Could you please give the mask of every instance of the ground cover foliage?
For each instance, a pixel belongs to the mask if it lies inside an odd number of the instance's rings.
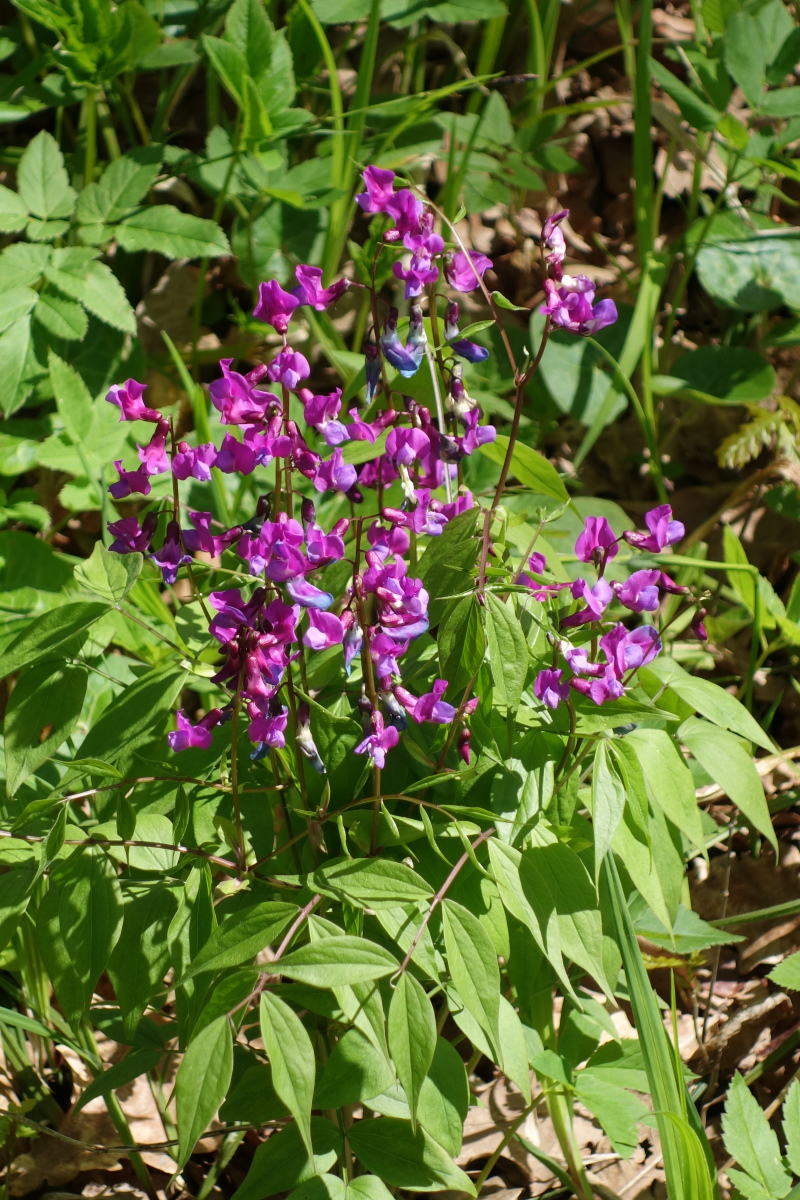
[[[390,0],[217,0],[16,0],[4,10],[0,211],[0,408],[0,637],[5,759],[0,846],[0,1157],[6,1194],[136,1192],[151,1196],[383,1200],[389,1195],[783,1197],[800,1197],[797,848],[798,450],[800,36],[793,8],[777,0],[674,6]]]

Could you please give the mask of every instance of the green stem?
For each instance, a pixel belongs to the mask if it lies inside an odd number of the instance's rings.
[[[246,1131],[240,1130],[226,1135],[219,1149],[216,1159],[212,1165],[197,1195],[196,1200],[207,1200],[214,1188],[217,1182],[244,1138]]]
[[[87,92],[83,102],[83,120],[85,140],[84,157],[84,176],[83,187],[88,186],[93,180],[96,161],[97,141],[97,101],[95,92]]]

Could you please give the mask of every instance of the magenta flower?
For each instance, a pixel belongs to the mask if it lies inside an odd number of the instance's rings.
[[[172,460],[172,472],[177,479],[183,480],[192,477],[201,482],[209,482],[211,478],[211,469],[215,462],[217,454],[216,447],[211,443],[202,444],[194,448],[184,441],[180,441],[177,451]]]
[[[452,722],[456,713],[456,708],[441,699],[448,685],[447,680],[437,679],[433,685],[432,691],[423,695],[417,700],[412,714],[414,719],[418,723],[425,721],[440,724],[448,724]]]
[[[321,268],[307,265],[298,265],[295,272],[299,284],[292,292],[299,300],[302,305],[308,305],[321,312],[340,297],[349,288],[349,280],[342,278],[327,288],[322,288],[322,280],[323,272]]]
[[[250,475],[255,468],[256,457],[255,452],[250,446],[240,441],[231,434],[226,433],[221,447],[216,457],[214,464],[223,473],[237,473],[243,475]]]
[[[213,535],[210,528],[212,520],[211,514],[207,512],[189,511],[189,519],[195,527],[193,530],[185,530],[183,534],[183,541],[188,551],[195,552],[201,551],[215,558],[219,557],[225,549],[240,537],[242,532],[241,526],[235,527],[218,536]]]
[[[574,599],[584,601],[586,607],[565,618],[561,622],[561,628],[567,628],[575,627],[600,619],[613,598],[613,590],[606,580],[600,579],[591,589],[586,580],[578,579],[571,585],[571,593]]]
[[[209,749],[212,739],[211,730],[220,723],[223,715],[220,709],[211,709],[194,727],[181,710],[176,713],[177,730],[167,734],[168,744],[173,751],[179,752],[189,748]]]
[[[144,448],[137,443],[137,451],[140,460],[148,474],[152,476],[164,473],[171,467],[166,450],[166,440],[169,429],[169,422],[165,420],[159,420],[148,444]]]
[[[574,278],[564,275],[558,284],[549,278],[544,281],[546,303],[540,306],[539,312],[549,315],[554,325],[580,335],[589,336],[614,323],[618,315],[614,301],[607,298],[594,304],[595,286],[586,276],[579,275]]]
[[[457,302],[449,301],[445,313],[444,338],[450,345],[450,349],[457,355],[474,364],[485,361],[489,356],[489,350],[471,341],[459,338],[459,307]]]
[[[344,630],[341,619],[331,613],[323,611],[317,608],[308,609],[309,623],[303,637],[303,643],[314,650],[321,650],[342,644],[344,636]]]
[[[306,608],[320,610],[327,610],[334,603],[334,595],[317,588],[305,579],[301,578],[287,580],[286,589],[292,600]]]
[[[212,606],[216,609],[218,614],[210,623],[209,632],[224,645],[232,640],[240,627],[253,628],[253,623],[257,614],[262,607],[265,595],[265,588],[257,588],[249,601],[244,601],[240,589],[228,589],[210,594],[208,598]]]
[[[107,402],[117,405],[120,410],[120,421],[136,420],[157,421],[162,420],[162,414],[157,410],[147,407],[141,398],[147,386],[129,378],[123,385],[115,385],[111,387],[105,398]]]
[[[575,552],[580,562],[593,563],[598,566],[608,561],[616,556],[618,552],[618,541],[606,518],[602,517],[585,517],[584,530],[579,536],[575,544]]]
[[[563,232],[560,228],[560,222],[569,216],[569,210],[563,210],[546,218],[542,228],[542,245],[548,252],[545,256],[548,272],[553,279],[561,280],[563,272],[562,266],[566,253],[566,244]]]
[[[660,636],[654,627],[647,625],[641,626],[629,633],[623,624],[619,624],[601,638],[600,646],[608,661],[609,667],[618,679],[622,680],[626,672],[636,669],[647,664],[657,656],[662,646]]]
[[[396,278],[405,282],[405,298],[410,299],[419,296],[426,286],[431,283],[435,283],[438,278],[438,269],[433,264],[430,256],[422,250],[411,255],[410,265],[406,269],[401,262],[395,262],[392,269]]]
[[[257,319],[271,325],[279,334],[283,335],[287,333],[289,321],[294,311],[302,301],[296,296],[283,290],[275,280],[259,284],[259,300],[253,312],[253,316]]]
[[[424,210],[421,202],[407,189],[402,189],[389,196],[384,209],[393,219],[395,223],[395,229],[390,233],[385,235],[385,241],[394,241],[407,236],[419,233],[421,229],[421,218]]]
[[[263,378],[263,371],[253,372],[246,376],[230,370],[233,359],[224,359],[219,362],[224,376],[221,380],[216,380],[209,385],[209,392],[214,406],[221,414],[221,424],[250,424],[262,422],[266,419],[268,407],[273,406],[280,411],[281,401],[272,393],[256,389],[252,377],[258,373],[259,378]]]
[[[145,517],[141,528],[137,519],[133,517],[122,518],[116,522],[109,523],[108,530],[115,538],[108,549],[114,552],[124,554],[135,552],[145,553],[149,548],[158,524],[158,516],[156,512],[151,512]]]
[[[263,712],[257,701],[253,701],[248,704],[247,712],[250,719],[248,737],[255,743],[274,749],[282,749],[285,744],[285,732],[288,721],[288,710],[286,706],[276,706],[278,711],[272,712],[272,705],[268,706],[267,713]]]
[[[402,526],[392,525],[388,529],[375,520],[367,531],[367,539],[369,544],[383,561],[390,555],[404,555],[410,547],[410,537]]]
[[[344,462],[341,449],[337,448],[333,452],[331,458],[318,464],[313,477],[314,487],[321,492],[329,489],[347,492],[356,482],[358,476],[354,466]]]
[[[657,610],[660,601],[658,585],[661,573],[657,570],[644,569],[635,572],[626,580],[622,583],[613,584],[615,595],[624,606],[635,612],[652,611]]]
[[[672,518],[672,510],[670,505],[666,504],[651,510],[645,514],[645,522],[649,530],[649,534],[633,531],[624,532],[623,536],[626,542],[637,549],[654,553],[662,552],[665,547],[680,541],[685,536],[685,527],[683,523]]]
[[[480,410],[476,408],[469,412],[460,420],[465,427],[465,434],[458,441],[465,455],[470,455],[480,446],[492,443],[496,438],[496,429],[492,424],[479,425]]]
[[[399,675],[400,671],[397,659],[403,655],[408,647],[409,642],[401,642],[383,632],[371,636],[370,651],[379,677]]]
[[[444,273],[448,284],[456,290],[462,292],[469,292],[477,288],[487,269],[492,266],[491,260],[485,255],[477,251],[466,252],[459,251],[454,254],[446,254],[444,260]]]
[[[395,427],[388,434],[386,442],[386,454],[398,465],[409,467],[418,459],[429,453],[430,449],[430,440],[427,434],[419,428]]]
[[[134,493],[138,493],[147,496],[151,490],[148,471],[143,465],[133,471],[126,471],[122,465],[122,460],[115,460],[114,465],[120,477],[118,481],[109,486],[108,490],[112,497],[117,500],[123,499]]]
[[[385,212],[387,205],[393,194],[393,186],[395,175],[393,171],[369,165],[362,174],[367,191],[356,195],[356,201],[365,213]]]
[[[569,693],[569,684],[561,681],[563,673],[561,669],[545,669],[538,673],[534,686],[534,692],[538,699],[551,709],[556,709],[562,701],[566,699]]]
[[[595,704],[599,706],[608,701],[612,701],[621,698],[624,693],[624,686],[616,677],[612,669],[608,666],[601,677],[591,679],[573,678],[570,686],[582,694],[589,696]]]
[[[400,735],[396,727],[392,725],[385,726],[383,715],[378,711],[374,711],[371,716],[372,733],[354,748],[354,754],[369,754],[378,769],[382,770],[385,765],[386,755],[389,750],[398,744]]]
[[[180,539],[180,529],[176,521],[170,521],[167,526],[165,540],[160,550],[152,552],[151,559],[161,569],[165,585],[175,584],[180,566],[192,561],[191,555],[185,552]]]
[[[287,347],[272,359],[267,369],[268,378],[273,382],[279,382],[289,390],[295,389],[300,381],[309,377],[310,373],[310,367],[308,361],[302,354]]]

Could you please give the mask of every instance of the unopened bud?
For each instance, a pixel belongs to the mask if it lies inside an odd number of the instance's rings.
[[[467,727],[463,727],[460,732],[458,737],[457,750],[459,755],[468,767],[470,764],[470,748],[471,732]]]
[[[297,748],[309,762],[312,768],[320,774],[327,774],[326,770],[313,739],[310,726],[310,709],[307,702],[301,702],[298,707],[295,737]]]
[[[692,632],[700,641],[708,641],[708,634],[704,623],[704,619],[707,614],[707,610],[703,607],[699,607],[695,613],[691,622],[691,628]]]

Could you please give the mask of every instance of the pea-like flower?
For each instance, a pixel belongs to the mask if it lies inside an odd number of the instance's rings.
[[[181,709],[176,714],[177,730],[167,734],[168,744],[173,751],[179,752],[189,748],[209,749],[212,739],[212,729],[219,724],[223,717],[221,710],[214,707],[196,725],[192,725]]]
[[[564,274],[558,283],[549,278],[544,281],[546,303],[540,306],[540,312],[550,317],[554,325],[583,336],[593,335],[616,321],[618,316],[616,306],[613,300],[606,298],[594,304],[595,285],[587,276],[579,275],[574,278]]]
[[[657,554],[680,540],[685,536],[685,527],[683,523],[673,519],[671,505],[665,504],[648,511],[645,515],[645,522],[649,530],[648,534],[635,531],[624,532],[623,536],[626,542],[637,549]]]
[[[491,259],[477,251],[465,252],[460,250],[456,253],[444,255],[444,273],[448,284],[456,290],[464,293],[472,291],[478,287],[485,273],[492,265]]]
[[[392,725],[385,725],[382,713],[377,710],[372,713],[371,718],[372,733],[354,748],[355,754],[367,754],[371,757],[377,768],[382,770],[385,765],[386,755],[389,750],[398,744],[400,735],[398,729]]]
[[[115,385],[111,387],[105,398],[107,402],[116,405],[120,411],[120,421],[140,420],[151,421],[158,421],[162,420],[162,415],[158,410],[148,407],[141,398],[147,386],[129,378],[123,385]]]
[[[585,518],[584,529],[575,542],[575,552],[580,561],[587,563],[593,563],[597,566],[603,564],[616,556],[618,552],[618,540],[605,517],[590,517]]]
[[[562,701],[566,699],[569,693],[569,683],[562,680],[563,672],[559,667],[554,669],[544,669],[538,673],[534,686],[534,693],[546,706],[552,709],[556,709]]]
[[[294,311],[301,302],[300,298],[283,290],[275,279],[259,285],[259,300],[253,312],[253,316],[257,319],[273,326],[277,333],[285,335],[288,329],[289,321]]]
[[[323,272],[321,268],[308,265],[298,265],[295,272],[299,285],[293,289],[293,295],[299,299],[301,305],[308,305],[321,312],[336,301],[349,287],[349,280],[343,278],[326,288],[322,287]]]

